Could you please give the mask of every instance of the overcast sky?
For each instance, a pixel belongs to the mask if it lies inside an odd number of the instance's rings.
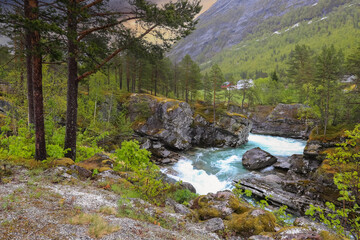
[[[207,10],[213,4],[217,1],[215,0],[201,0],[201,5],[203,5],[203,7],[201,11],[201,13]],[[9,40],[9,39],[0,35],[0,45],[2,45],[6,44]],[[171,1],[169,0],[151,0],[154,2],[161,4]],[[115,2],[122,1],[124,0],[112,0],[112,2]],[[172,0],[174,1],[176,0]]]

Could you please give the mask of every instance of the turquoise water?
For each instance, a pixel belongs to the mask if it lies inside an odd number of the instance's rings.
[[[306,141],[295,139],[260,135],[250,134],[248,143],[238,148],[220,148],[197,149],[191,152],[189,152],[177,163],[172,168],[177,172],[176,176],[168,174],[171,177],[191,183],[196,189],[199,194],[205,194],[231,188],[232,180],[245,176],[250,172],[242,167],[242,156],[246,151],[256,147],[258,147],[276,156],[281,156],[285,157],[294,154],[302,154],[306,143]],[[273,169],[270,167],[265,170],[269,171]]]

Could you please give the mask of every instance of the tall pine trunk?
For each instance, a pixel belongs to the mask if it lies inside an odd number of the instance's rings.
[[[31,45],[35,50],[32,56],[32,62],[33,66],[32,73],[33,86],[34,108],[35,135],[35,160],[42,160],[46,159],[46,149],[45,138],[44,119],[43,104],[42,85],[42,60],[40,44],[40,34],[38,30],[34,30],[31,40]],[[38,20],[38,11],[35,10],[38,9],[38,0],[29,0],[29,6],[31,10],[31,19]]]
[[[76,13],[72,10],[76,9],[76,0],[71,0],[70,5],[68,9],[68,49],[68,71],[67,94],[67,100],[66,123],[66,129],[65,142],[64,149],[69,149],[65,156],[74,160],[76,160],[76,144],[77,122],[77,109],[78,105],[77,101],[78,91],[78,83],[77,74],[78,70],[77,61],[77,48],[78,50],[77,41],[77,22]]]
[[[33,50],[31,41],[33,33],[34,32],[30,29],[26,29],[25,32],[25,38],[26,58],[27,80],[27,87],[28,109],[28,124],[30,125],[34,124],[34,97],[33,93],[32,66],[32,54]],[[31,9],[29,4],[29,0],[24,0],[24,10],[26,20],[31,18]]]

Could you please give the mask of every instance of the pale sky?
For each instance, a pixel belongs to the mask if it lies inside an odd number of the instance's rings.
[[[201,5],[203,5],[203,7],[200,13],[204,12],[205,11],[210,7],[217,1],[215,0],[201,0]],[[171,1],[169,0],[152,0],[152,1],[160,4],[165,3]]]

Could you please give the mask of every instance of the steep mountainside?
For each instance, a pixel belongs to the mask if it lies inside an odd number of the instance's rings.
[[[224,0],[218,0],[208,11],[201,15],[197,29],[189,36],[175,46],[168,56],[174,60],[179,60],[187,53],[201,65],[201,70],[207,70],[213,63],[218,63],[226,75],[230,73],[239,78],[249,73],[263,72],[267,73],[276,69],[281,72],[284,68],[287,57],[296,44],[308,44],[314,49],[320,49],[325,44],[333,44],[338,48],[342,48],[347,55],[356,45],[360,36],[360,28],[359,24],[360,14],[360,0],[293,0],[289,1],[277,0],[269,0],[265,1],[257,0],[228,1]]]
[[[317,0],[232,0],[218,0],[211,8],[200,16],[196,31],[175,47],[172,53],[181,59],[186,54],[190,54],[193,59],[199,56],[202,52],[206,52],[204,56],[211,56],[211,53],[215,53],[220,51],[224,48],[231,46],[238,43],[249,34],[254,32],[256,26],[265,20],[275,16],[281,16],[292,9],[304,6],[316,4]]]

